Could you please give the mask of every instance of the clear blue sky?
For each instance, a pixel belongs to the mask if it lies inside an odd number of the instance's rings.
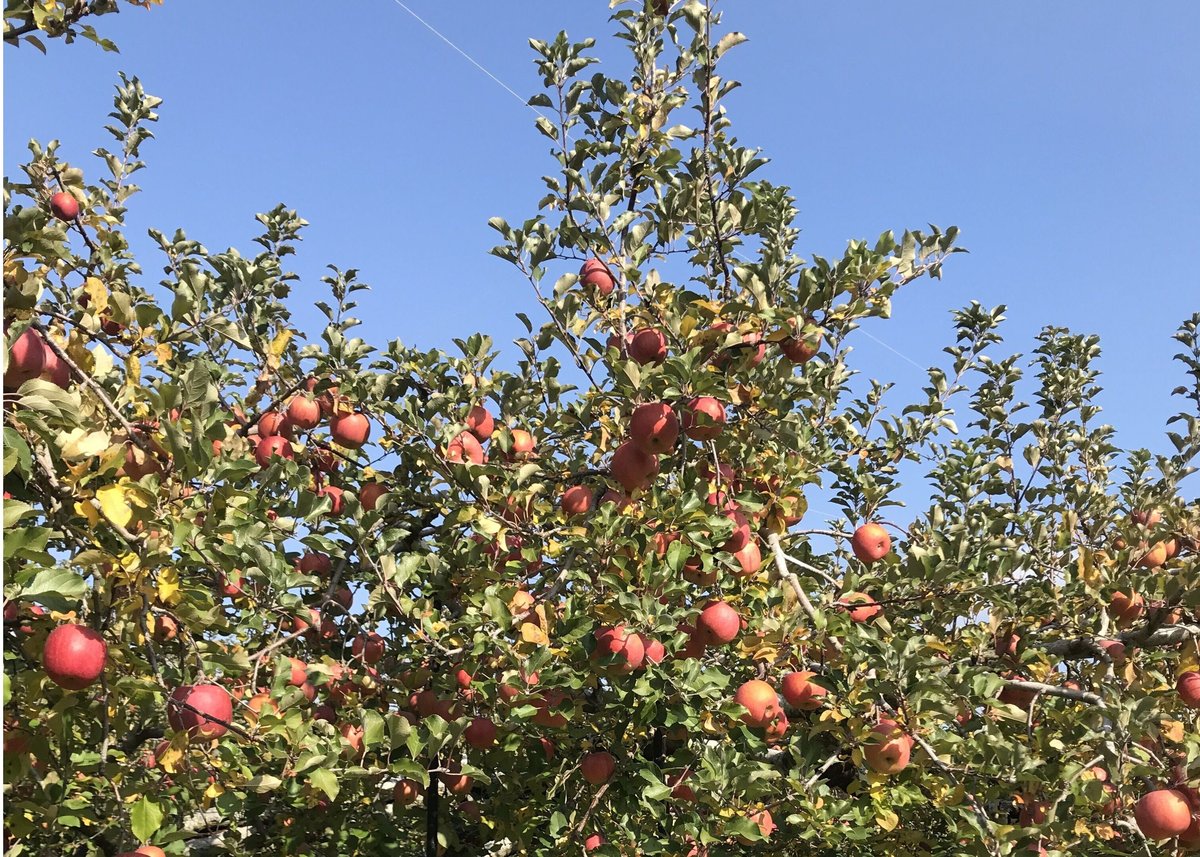
[[[729,0],[725,24],[750,36],[725,68],[745,86],[729,100],[737,135],[773,158],[767,176],[792,186],[799,200],[804,254],[838,255],[846,240],[926,224],[959,225],[972,255],[953,258],[943,281],[922,286],[899,298],[892,322],[871,324],[869,331],[924,368],[950,340],[950,310],[971,300],[1010,306],[1007,334],[1020,351],[1046,322],[1103,335],[1106,419],[1119,427],[1121,443],[1162,448],[1161,425],[1177,405],[1167,395],[1181,380],[1169,337],[1181,318],[1200,308],[1200,282],[1195,263],[1200,231],[1200,5],[1190,0],[1151,3],[921,4],[898,16],[895,3]],[[337,3],[168,0],[150,13],[128,8],[97,23],[122,49],[118,56],[88,45],[52,44],[48,58],[29,48],[5,49],[4,170],[14,172],[29,137],[62,139],[64,154],[96,175],[90,149],[111,143],[101,129],[118,69],[135,74],[165,101],[130,216],[133,233],[181,227],[213,250],[233,245],[253,253],[254,213],[284,201],[313,223],[294,266],[307,279],[299,298],[312,296],[325,263],[358,268],[374,290],[360,296],[363,337],[434,347],[481,329],[506,348],[519,329],[512,312],[536,308],[515,270],[485,253],[497,238],[485,223],[494,214],[516,221],[532,214],[551,163],[526,107],[390,0]],[[538,89],[527,37],[597,36],[608,73],[625,74],[602,0],[406,1],[410,7],[524,98]],[[925,373],[864,336],[856,362],[868,375],[898,381],[897,403],[916,393]],[[317,313],[303,310],[301,320],[316,333]],[[157,281],[157,259],[147,255],[147,274]]]

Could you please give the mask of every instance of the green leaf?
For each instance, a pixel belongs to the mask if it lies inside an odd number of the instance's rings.
[[[131,831],[136,839],[142,842],[150,841],[153,836],[159,829],[163,821],[164,813],[154,801],[146,797],[141,797],[133,806],[130,812],[131,826]]]
[[[326,768],[317,768],[309,772],[308,779],[311,784],[322,791],[328,796],[330,800],[335,800],[339,792],[340,788],[337,778],[333,772]]]
[[[257,793],[265,793],[273,790],[277,788],[282,784],[282,780],[277,777],[269,775],[260,775],[252,778],[246,783],[246,788]]]
[[[384,720],[382,716],[375,711],[369,709],[363,712],[364,745],[370,747],[380,743],[382,741],[384,733]]]
[[[85,591],[85,584],[82,577],[69,569],[58,567],[40,570],[16,595],[24,600],[35,601],[52,610],[65,611],[82,597]]]

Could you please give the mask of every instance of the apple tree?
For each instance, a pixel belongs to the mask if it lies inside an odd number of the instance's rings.
[[[87,167],[63,162],[54,143],[31,142],[28,163],[5,184],[4,605],[5,849],[33,854],[784,855],[1163,853],[1200,844],[1200,666],[1195,557],[1200,509],[1182,493],[1200,447],[1200,313],[1179,327],[1180,410],[1166,435],[1172,454],[1120,449],[1098,415],[1097,339],[1048,326],[1030,356],[1003,352],[1003,309],[971,304],[953,314],[944,366],[931,368],[922,399],[906,404],[855,371],[851,351],[862,321],[889,317],[895,299],[959,252],[956,228],[915,230],[851,242],[840,259],[800,258],[794,197],[761,175],[766,158],[733,137],[720,61],[745,40],[709,4],[616,2],[612,22],[632,64],[624,78],[596,71],[592,40],[532,41],[543,90],[530,100],[554,163],[539,210],[520,222],[494,218],[497,256],[532,298],[519,316],[528,331],[505,360],[482,333],[432,351],[356,337],[364,284],[355,269],[334,267],[315,285],[326,327],[311,338],[291,316],[301,278],[287,267],[307,222],[283,204],[259,216],[253,252],[212,251],[181,230],[151,230],[152,259],[133,257],[124,222],[160,103],[131,76],[117,84],[109,143]]]

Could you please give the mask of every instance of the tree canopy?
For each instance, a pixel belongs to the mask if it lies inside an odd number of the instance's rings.
[[[722,58],[746,40],[703,1],[616,3],[611,22],[630,62],[623,78],[596,71],[592,39],[531,41],[544,88],[530,99],[554,164],[536,213],[491,221],[500,242],[490,251],[529,287],[515,359],[504,361],[484,333],[433,351],[358,339],[359,272],[332,266],[320,281],[325,328],[312,337],[292,317],[299,277],[287,268],[307,221],[283,204],[261,215],[253,252],[212,251],[180,229],[150,230],[157,254],[134,259],[124,224],[161,102],[130,75],[117,82],[109,141],[86,166],[62,161],[56,141],[32,142],[22,176],[5,178],[4,581],[5,848],[8,854],[315,854],[873,855],[1146,854],[1198,844],[1200,597],[1194,590],[1200,507],[1180,489],[1200,450],[1200,313],[1179,326],[1180,412],[1167,428],[1170,455],[1119,449],[1100,418],[1097,338],[1047,326],[1028,356],[1004,351],[1004,308],[969,304],[953,314],[953,340],[917,402],[895,402],[888,383],[859,377],[850,353],[863,320],[889,317],[892,301],[959,253],[957,228],[926,227],[850,242],[841,258],[801,258],[793,193],[761,176],[766,156],[736,139],[723,102],[738,83],[720,76]],[[6,42],[71,33],[70,4],[7,4]],[[901,504],[902,485],[928,484],[926,507]],[[807,512],[815,496],[839,510],[831,521]]]

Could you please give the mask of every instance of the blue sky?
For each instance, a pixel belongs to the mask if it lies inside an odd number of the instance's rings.
[[[1162,422],[1179,406],[1167,396],[1181,380],[1170,335],[1183,317],[1200,308],[1200,282],[1193,262],[1200,226],[1199,4],[1185,0],[1147,4],[926,4],[900,18],[893,3],[729,0],[725,24],[751,37],[729,60],[725,72],[745,85],[728,101],[738,137],[774,158],[764,175],[792,186],[799,200],[802,253],[836,256],[850,237],[875,238],[883,229],[957,224],[972,255],[953,258],[943,282],[921,285],[898,298],[893,319],[867,328],[880,342],[861,337],[856,362],[865,374],[898,382],[897,404],[915,394],[950,339],[950,310],[973,300],[1008,304],[1011,348],[1027,352],[1033,334],[1047,322],[1102,335],[1106,419],[1119,427],[1119,442],[1162,449]],[[96,174],[89,150],[109,143],[102,129],[118,69],[135,74],[165,102],[130,214],[132,233],[180,228],[215,251],[233,245],[253,253],[254,213],[284,201],[313,223],[294,266],[306,278],[298,299],[315,298],[324,264],[358,268],[374,290],[360,295],[361,335],[374,343],[395,337],[423,347],[451,346],[451,339],[481,329],[504,347],[520,330],[512,312],[537,308],[516,271],[485,253],[498,239],[485,223],[494,214],[516,221],[532,214],[551,162],[530,110],[391,0],[326,3],[168,0],[150,13],[128,8],[97,23],[122,48],[118,56],[90,46],[52,44],[47,58],[28,48],[5,50],[4,171],[13,173],[29,137],[62,139],[64,155]],[[625,74],[602,0],[406,1],[408,6],[524,98],[538,89],[527,37],[597,36],[606,73]],[[318,314],[302,310],[301,321],[315,334]]]

